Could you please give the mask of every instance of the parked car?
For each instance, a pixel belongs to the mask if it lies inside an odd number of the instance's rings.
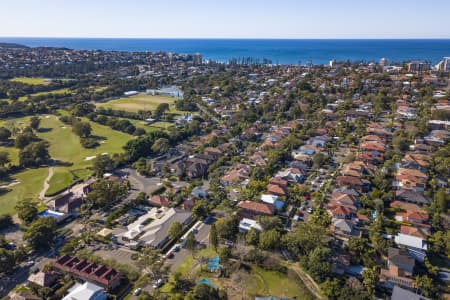
[[[140,295],[142,291],[142,288],[138,288],[134,290],[133,295],[136,296]]]
[[[173,250],[176,252],[179,252],[181,248],[181,245],[177,244],[177,246],[176,244]]]
[[[160,287],[164,284],[164,280],[163,279],[159,279],[153,284],[153,288],[156,289]]]
[[[166,256],[167,259],[170,259],[174,257],[174,255],[172,251],[171,251],[167,253]]]

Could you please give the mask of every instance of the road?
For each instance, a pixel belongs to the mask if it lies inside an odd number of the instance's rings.
[[[202,106],[200,104],[196,103],[197,106],[199,110],[200,110],[205,114],[208,116],[214,121],[219,124],[220,124],[220,120],[216,117],[212,115],[209,111]]]
[[[170,270],[173,274],[176,270],[187,257],[190,254],[188,250],[182,248],[179,252],[174,252],[174,257],[170,259],[166,260],[166,264],[170,265]],[[200,244],[208,245],[209,243],[209,233],[211,226],[212,225],[208,224],[203,223],[199,229],[197,234],[195,235],[196,239],[196,241]]]

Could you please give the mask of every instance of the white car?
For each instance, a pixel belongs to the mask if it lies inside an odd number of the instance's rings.
[[[163,279],[159,279],[153,284],[153,288],[156,289],[160,287],[164,284],[164,280]]]
[[[138,288],[134,290],[133,294],[134,296],[138,296],[142,291],[142,289],[140,288]]]

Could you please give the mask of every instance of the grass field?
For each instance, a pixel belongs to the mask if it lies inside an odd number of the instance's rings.
[[[148,95],[144,94],[140,94],[133,96],[110,101],[105,103],[101,103],[97,104],[97,106],[106,108],[110,108],[116,110],[121,110],[133,112],[136,112],[140,110],[154,110],[158,105],[162,103],[166,103],[170,105],[170,112],[176,114],[180,114],[180,112],[175,109],[174,103],[176,99],[171,97],[157,96]]]
[[[43,130],[37,135],[50,143],[49,151],[52,158],[61,162],[54,167],[54,176],[49,180],[50,186],[47,194],[56,192],[68,186],[79,178],[83,179],[90,175],[90,170],[88,169],[92,164],[92,160],[85,160],[103,153],[118,153],[123,151],[122,147],[132,136],[95,123],[91,123],[92,129],[92,134],[102,138],[100,146],[94,149],[86,149],[81,146],[78,137],[72,133],[70,126],[66,126],[55,116],[52,115],[48,116],[41,116],[41,122],[40,126]],[[38,169],[28,169],[13,176],[13,179],[17,179],[20,183],[10,187],[11,191],[0,195],[0,214],[6,212],[11,213],[16,202],[20,199],[28,197],[36,199],[43,186],[44,181],[48,174],[48,168],[42,168]],[[18,152],[15,148],[9,147],[0,147],[0,151],[8,151],[13,162],[17,162],[18,158]],[[22,118],[20,119],[5,121],[19,125],[26,125],[29,118]]]
[[[11,81],[20,82],[25,84],[36,85],[48,85],[50,82],[45,81],[45,79],[40,77],[14,77],[16,78],[12,78]]]
[[[43,183],[48,174],[48,168],[40,168],[36,169],[29,169],[23,172],[21,172],[12,176],[13,179],[18,181],[19,183],[8,188],[9,191],[5,193],[0,196],[0,214],[5,213],[13,213],[15,205],[19,200],[29,198],[37,200],[36,199],[43,186]]]
[[[34,96],[51,95],[55,95],[69,93],[71,92],[70,89],[66,88],[61,88],[63,89],[58,89],[50,91],[33,93],[25,96],[19,97],[18,101],[23,101],[27,99],[29,95],[30,96]]]
[[[166,130],[171,127],[174,126],[172,123],[166,122],[160,121],[162,122],[156,122],[152,124],[148,124],[144,121],[132,119],[126,119],[129,120],[135,127],[144,129],[147,133],[155,131]]]

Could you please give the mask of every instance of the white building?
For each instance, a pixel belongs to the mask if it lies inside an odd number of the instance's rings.
[[[253,228],[258,231],[260,232],[263,230],[261,226],[259,225],[257,221],[251,219],[245,218],[244,218],[240,221],[239,226],[239,231],[242,233],[246,233],[252,229]]]
[[[69,289],[69,294],[62,299],[63,300],[106,300],[107,296],[103,288],[94,284],[89,282],[86,282],[83,284],[76,283],[73,287]]]

